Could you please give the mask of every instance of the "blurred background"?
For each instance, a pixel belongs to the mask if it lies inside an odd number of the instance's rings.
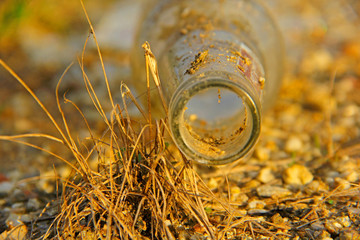
[[[288,113],[296,117],[302,115],[302,110],[321,111],[331,104],[324,96],[328,92],[331,78],[341,79],[341,87],[336,96],[339,102],[346,107],[351,120],[345,129],[334,135],[336,141],[343,142],[359,137],[360,99],[360,1],[354,0],[268,0],[263,3],[269,8],[278,23],[285,40],[286,62],[284,85],[281,98],[283,102],[295,102],[299,99],[307,99],[307,105],[301,106],[301,110]],[[0,58],[4,61],[29,85],[57,119],[60,119],[57,109],[55,95],[56,84],[68,64],[74,63],[64,78],[60,88],[60,95],[64,94],[81,108],[94,129],[101,131],[104,126],[91,102],[85,89],[82,74],[78,64],[84,44],[89,33],[89,27],[79,1],[15,0],[2,0],[0,6]],[[120,83],[124,81],[131,85],[131,71],[129,63],[129,53],[140,12],[141,0],[105,0],[101,1],[83,1],[94,26],[103,56],[113,95],[116,102],[120,101]],[[46,116],[31,97],[4,69],[0,68],[0,135],[40,132],[58,135]],[[5,142],[0,142],[0,173],[11,179],[18,179],[38,175],[44,169],[51,169],[53,164],[58,165],[60,161],[53,161],[48,155],[22,145]],[[105,110],[111,110],[101,68],[93,41],[89,40],[85,60],[87,74],[94,85],[98,95],[104,105]],[[71,122],[75,138],[85,136],[87,132],[80,117],[71,106],[63,108]],[[48,142],[39,142],[45,149],[61,153],[61,147]],[[288,109],[279,103],[274,111]],[[265,119],[265,124],[272,121]]]

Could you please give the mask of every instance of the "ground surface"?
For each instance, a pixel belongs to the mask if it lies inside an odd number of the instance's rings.
[[[324,239],[360,239],[360,185],[360,2],[351,0],[335,1],[286,1],[274,0],[267,2],[279,24],[285,39],[287,57],[284,82],[277,102],[264,118],[261,137],[253,155],[249,160],[218,169],[199,169],[208,187],[220,196],[224,196],[245,216],[252,220],[244,231],[234,229],[232,235],[227,233],[228,239],[248,237],[281,238]],[[94,131],[103,132],[104,125],[88,97],[77,62],[89,30],[78,1],[48,4],[48,1],[35,0],[30,3],[26,1],[6,1],[0,8],[0,31],[4,33],[0,37],[0,58],[9,64],[29,85],[59,120],[55,98],[55,88],[58,80],[67,65],[74,61],[74,65],[64,79],[60,89],[60,95],[66,93],[85,113]],[[14,239],[30,230],[20,226],[22,222],[28,223],[38,218],[46,204],[57,199],[56,185],[45,177],[57,175],[66,176],[71,172],[66,166],[46,153],[18,144],[2,141],[0,145],[0,240],[9,234]],[[106,1],[98,5],[90,2],[86,5],[98,36],[115,101],[120,101],[119,87],[122,80],[131,84],[129,65],[129,49],[137,8],[126,1]],[[0,135],[42,132],[57,135],[56,131],[45,115],[23,88],[1,68],[0,73]],[[94,48],[91,44],[86,57],[87,73],[93,82],[100,99],[106,99],[106,88]],[[82,138],[87,134],[80,117],[73,108],[64,107],[65,113],[71,121],[74,136]],[[71,157],[62,146],[48,141],[30,140],[50,151]],[[202,227],[190,226],[192,235],[200,239],[203,231]],[[45,228],[53,218],[42,218],[40,226]],[[47,208],[47,216],[54,216],[57,208]],[[104,101],[104,111],[109,111],[112,106]],[[217,221],[216,214],[209,212],[213,221]]]

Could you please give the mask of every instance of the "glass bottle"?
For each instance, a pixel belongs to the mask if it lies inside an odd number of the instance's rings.
[[[203,164],[214,165],[229,163],[245,156],[251,151],[259,136],[261,124],[261,114],[264,109],[268,108],[277,96],[282,74],[282,40],[278,30],[268,12],[258,1],[252,0],[159,0],[149,1],[139,27],[132,55],[132,64],[134,75],[134,84],[139,93],[146,92],[144,54],[141,46],[146,40],[150,43],[152,51],[157,59],[161,86],[168,109],[169,126],[175,143],[188,158]],[[158,96],[152,95],[152,106],[159,110],[162,105]]]

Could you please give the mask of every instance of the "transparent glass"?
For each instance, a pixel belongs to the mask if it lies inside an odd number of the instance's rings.
[[[143,42],[148,41],[154,54],[158,60],[159,73],[162,84],[162,89],[168,109],[169,124],[173,139],[181,151],[189,158],[200,163],[211,165],[223,164],[231,162],[243,157],[251,151],[259,136],[261,124],[261,112],[272,104],[277,95],[282,74],[282,40],[277,28],[269,14],[258,1],[251,0],[160,0],[147,2],[133,50],[132,61],[134,76],[134,84],[139,93],[146,92],[145,72],[143,51],[141,47]],[[161,103],[158,96],[152,94],[152,104],[160,115]]]

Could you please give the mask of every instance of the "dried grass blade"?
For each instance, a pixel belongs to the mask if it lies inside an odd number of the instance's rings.
[[[99,43],[98,43],[94,29],[92,24],[85,7],[84,4],[83,0],[80,0],[81,5],[84,13],[86,17],[88,23],[91,30],[92,36],[93,34],[94,39],[101,65],[105,81],[109,97],[112,108],[115,109],[115,105],[112,96],[108,80],[102,56],[100,49]]]
[[[161,88],[161,83],[158,71],[158,67],[156,59],[150,48],[150,44],[147,42],[145,42],[142,46],[145,52],[146,66],[147,70],[149,68],[151,73],[153,77],[154,82],[157,88],[166,114],[168,113],[168,110],[167,105],[165,101],[164,95]],[[150,89],[148,86],[148,90]]]
[[[71,146],[63,131],[50,113],[45,106],[41,101],[30,88],[11,68],[1,59],[0,60],[0,65],[2,65],[5,69],[7,71],[24,87],[38,104],[48,117],[57,130],[59,132],[63,139],[66,144],[66,145]]]

